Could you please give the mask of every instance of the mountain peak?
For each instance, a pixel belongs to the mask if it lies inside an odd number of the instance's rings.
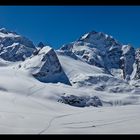
[[[11,33],[17,35],[18,35],[16,32],[8,30],[9,29],[4,28],[0,28],[0,32],[4,34],[8,34]]]
[[[31,57],[29,58],[31,59],[26,59],[23,63],[23,68],[24,68],[30,72],[35,78],[41,82],[47,83],[51,82],[52,83],[57,83],[59,82],[64,83],[70,85],[69,79],[68,78],[63,70],[63,69],[60,63],[56,53],[53,48],[49,47],[50,46],[45,46],[39,50],[38,54]]]
[[[79,40],[74,41],[76,42],[70,43],[65,45],[61,48],[60,49],[65,52],[70,51],[73,53],[79,58],[91,65],[94,65],[98,67],[104,68],[105,70],[106,71],[113,75],[118,75],[116,76],[121,77],[123,74],[125,78],[126,76],[131,74],[133,70],[133,65],[135,58],[135,52],[133,47],[128,45],[123,45],[113,38],[113,37],[102,32],[90,31],[92,32],[89,32],[80,37]],[[125,59],[121,61],[120,58],[124,58]],[[130,64],[131,66],[128,65]],[[121,72],[123,71],[124,73]]]
[[[7,29],[6,28],[2,28],[1,27],[0,32],[5,33],[7,32]]]
[[[45,45],[41,42],[39,42],[37,46],[39,48],[43,48]]]
[[[10,32],[5,28],[0,28],[0,32],[5,33]]]
[[[98,32],[93,30],[93,31],[87,33],[81,36],[77,41],[80,41],[92,44],[98,44],[101,43],[106,45],[104,46],[115,46],[113,45],[118,46],[122,45],[121,44],[111,36],[102,32]]]
[[[6,28],[1,28],[0,31],[0,57],[7,61],[22,61],[27,57],[31,56],[34,50],[36,49],[32,41],[25,37],[20,35],[15,32],[7,30]]]
[[[85,39],[91,35],[99,33],[97,32],[93,30],[94,31],[89,32],[85,34],[81,37],[80,38],[80,39],[78,40]]]

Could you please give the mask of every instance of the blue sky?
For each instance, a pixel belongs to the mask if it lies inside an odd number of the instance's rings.
[[[0,6],[0,27],[4,27],[10,30],[15,31],[29,38],[36,44],[41,41],[55,48],[59,48],[64,44],[75,40],[85,33],[94,30],[103,32],[111,35],[120,42],[126,44],[132,44],[135,48],[140,47],[140,6]]]

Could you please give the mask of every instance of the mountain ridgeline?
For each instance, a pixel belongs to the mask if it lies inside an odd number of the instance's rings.
[[[95,66],[103,68],[110,74],[117,77],[125,79],[130,79],[130,77],[133,71],[133,65],[135,62],[136,61],[135,56],[136,53],[134,48],[132,46],[128,45],[123,45],[116,40],[112,37],[103,33],[99,32],[92,31],[84,35],[74,42],[64,45],[59,49],[67,53],[68,51],[73,53],[82,60],[91,65],[95,65]]]
[[[71,81],[65,72],[65,70],[61,64],[57,55],[61,55],[70,57],[73,59],[80,61],[89,65],[94,66],[103,70],[105,74],[112,76],[115,78],[120,79],[125,81],[136,80],[140,79],[140,49],[135,49],[129,45],[124,45],[117,41],[113,37],[103,33],[94,31],[85,34],[75,41],[64,45],[58,50],[54,50],[48,46],[45,46],[41,41],[36,47],[32,41],[23,36],[20,35],[15,32],[11,32],[4,28],[0,29],[0,30],[0,58],[5,61],[9,61],[14,63],[21,62],[20,66],[27,70],[29,70],[32,75],[33,76],[40,81],[48,83],[51,82],[55,83],[60,82],[66,84],[71,85]]]

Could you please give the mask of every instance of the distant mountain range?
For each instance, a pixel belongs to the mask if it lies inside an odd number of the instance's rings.
[[[140,49],[135,49],[129,45],[124,45],[116,40],[111,36],[101,32],[92,31],[83,35],[77,40],[73,42],[63,45],[60,49],[56,50],[45,45],[41,42],[36,46],[27,38],[14,32],[8,30],[3,27],[0,31],[0,58],[4,60],[4,61],[8,61],[12,63],[20,62],[19,68],[22,68],[27,70],[37,79],[42,82],[50,83],[49,82],[55,83],[60,82],[70,85],[76,85],[78,82],[80,86],[90,85],[94,85],[94,83],[98,83],[101,79],[105,82],[109,81],[112,78],[116,79],[115,82],[121,82],[129,84],[133,81],[135,81],[138,88],[137,82],[140,78]],[[94,75],[94,70],[91,76],[88,72],[84,74],[79,70],[78,75],[74,76],[70,76],[65,69],[65,65],[61,59],[62,57],[71,58],[70,60],[77,61],[77,65],[81,63],[85,63],[88,67],[93,66],[101,72],[100,76]],[[74,62],[68,69],[73,69],[75,66]],[[99,87],[103,90],[108,85]],[[81,77],[80,74],[83,74],[82,79]],[[72,63],[68,61],[67,64]],[[85,67],[81,69],[87,69]]]
[[[92,31],[80,37],[76,41],[63,45],[57,50],[55,50],[49,46],[45,45],[41,42],[36,45],[29,39],[12,31],[2,28],[0,31],[0,134],[48,134],[100,134],[102,133],[107,134],[111,133],[126,134],[140,134],[139,112],[140,106],[140,49],[136,49],[129,45],[120,43],[112,37],[104,33],[100,32]]]

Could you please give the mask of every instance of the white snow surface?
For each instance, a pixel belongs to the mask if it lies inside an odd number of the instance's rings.
[[[0,69],[0,130],[0,134],[99,134],[124,133],[128,134],[133,133],[140,133],[140,118],[139,120],[140,112],[140,92],[135,93],[122,91],[122,93],[109,93],[107,88],[103,91],[99,91],[94,89],[96,85],[97,86],[101,84],[96,82],[94,86],[86,85],[81,87],[77,85],[78,86],[70,86],[65,84],[59,83],[44,83],[40,82],[33,77],[30,72],[24,69],[23,67],[19,68],[20,62],[6,63],[6,61],[2,61],[3,65]],[[72,58],[60,55],[58,57],[63,68],[68,77],[72,80],[76,77],[79,81],[89,76],[98,77],[98,76],[105,77],[112,77],[109,75],[105,74],[102,69],[94,66],[89,65],[79,60],[76,60]],[[97,95],[103,103],[103,107],[76,107],[61,103],[57,102],[62,95],[88,96],[92,97]],[[111,81],[114,86],[118,84],[125,86],[124,81],[120,81],[116,83],[116,79]],[[103,84],[106,79],[101,78]]]

